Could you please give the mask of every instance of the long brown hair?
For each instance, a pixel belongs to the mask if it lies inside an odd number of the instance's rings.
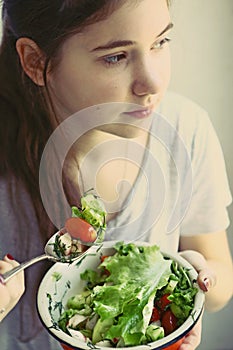
[[[43,208],[41,201],[39,185],[39,168],[41,156],[45,145],[54,128],[52,121],[51,110],[47,103],[47,88],[38,86],[23,72],[16,49],[16,40],[21,37],[28,37],[35,41],[46,56],[46,63],[44,69],[44,77],[46,81],[46,73],[49,63],[55,60],[58,51],[67,36],[79,31],[85,26],[104,18],[119,5],[120,1],[112,0],[67,0],[63,1],[53,0],[8,0],[3,2],[3,34],[0,52],[0,117],[1,122],[0,133],[0,176],[8,176],[13,174],[26,188],[30,195],[36,211],[41,228],[42,236],[49,233],[48,228],[51,224]]]
[[[122,5],[124,1],[116,0],[29,0],[4,0],[2,16],[3,22],[3,35],[0,50],[0,130],[0,176],[13,175],[23,183],[31,197],[40,223],[42,236],[49,233],[48,226],[51,225],[45,212],[41,201],[38,177],[41,156],[46,143],[54,128],[54,123],[52,122],[51,109],[48,105],[48,92],[46,88],[46,76],[49,63],[55,62],[59,49],[67,37],[82,30],[86,26],[109,16],[114,10]],[[47,58],[44,71],[45,88],[38,86],[23,72],[16,49],[16,42],[19,37],[28,37],[35,41]]]

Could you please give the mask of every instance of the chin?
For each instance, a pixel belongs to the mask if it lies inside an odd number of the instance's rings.
[[[108,124],[98,127],[98,130],[110,134],[123,138],[130,139],[136,138],[143,135],[146,132],[148,132],[148,127],[136,125],[126,124],[120,124],[116,123],[114,124]]]
[[[98,128],[100,130],[106,133],[108,133],[119,137],[131,139],[131,138],[135,138],[141,135],[143,131],[142,130],[142,129],[135,126],[130,126],[123,124],[125,125],[110,126],[106,126]]]

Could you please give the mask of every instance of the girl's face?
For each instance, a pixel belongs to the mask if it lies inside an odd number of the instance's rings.
[[[48,77],[48,86],[56,109],[62,119],[67,117],[87,107],[103,103],[114,102],[121,102],[138,104],[151,110],[155,110],[162,98],[167,88],[170,77],[170,55],[167,35],[172,25],[166,0],[144,0],[142,1],[128,1],[105,20],[99,22],[86,27],[82,33],[75,34],[66,40],[61,49],[58,66]]]

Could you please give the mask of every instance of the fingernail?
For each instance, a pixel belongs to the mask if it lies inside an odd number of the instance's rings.
[[[8,254],[6,255],[9,260],[14,260],[14,259],[11,254]]]
[[[207,279],[206,277],[203,281],[204,288],[206,292],[209,290],[210,284],[208,277]]]

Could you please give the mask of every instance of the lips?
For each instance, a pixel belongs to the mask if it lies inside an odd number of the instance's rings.
[[[152,114],[153,110],[153,106],[148,106],[150,107],[144,107],[140,109],[124,112],[124,114],[126,114],[132,117],[139,119],[143,119],[148,117]]]

